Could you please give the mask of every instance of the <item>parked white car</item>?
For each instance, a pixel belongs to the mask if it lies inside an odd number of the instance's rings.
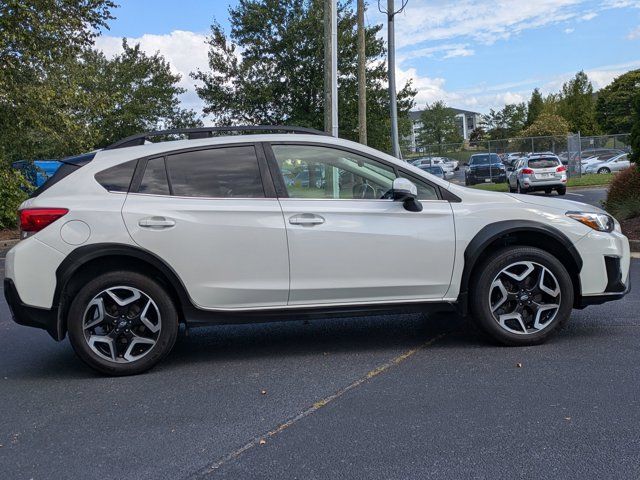
[[[441,157],[427,157],[416,160],[412,164],[416,166],[426,165],[435,166],[439,166],[446,172],[453,173],[458,165],[457,166],[457,161],[455,164]]]
[[[172,350],[181,322],[187,327],[220,323],[312,318],[319,316],[396,311],[457,310],[461,315],[472,314],[474,321],[494,339],[506,345],[534,345],[545,341],[567,323],[572,309],[622,298],[629,289],[629,244],[618,223],[602,209],[566,200],[481,191],[451,184],[395,158],[362,145],[301,129],[276,127],[296,134],[260,134],[221,136],[144,144],[149,138],[166,138],[167,132],[154,132],[127,138],[100,151],[64,160],[63,167],[19,207],[22,240],[6,254],[5,296],[17,323],[45,329],[58,342],[68,334],[76,354],[95,370],[112,375],[135,374],[151,368]],[[179,130],[199,136],[242,127]],[[284,181],[305,172],[301,181]]]
[[[613,157],[603,161],[595,162],[588,164],[585,169],[584,172],[588,174],[594,173],[603,174],[622,171],[630,167],[631,163],[629,159],[628,154],[624,153]]]

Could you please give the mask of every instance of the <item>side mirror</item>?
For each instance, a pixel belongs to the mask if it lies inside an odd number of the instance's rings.
[[[464,162],[463,165],[463,166],[468,167],[469,165],[469,163],[468,162]]]
[[[409,180],[404,178],[397,178],[393,180],[392,189],[392,199],[395,201],[402,201],[405,209],[414,212],[420,212],[423,208],[422,204],[417,199],[417,186]]]
[[[507,170],[505,171],[512,172],[515,170],[514,167],[509,166],[505,169]]]

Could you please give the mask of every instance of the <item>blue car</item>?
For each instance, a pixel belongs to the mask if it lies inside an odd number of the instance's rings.
[[[20,170],[28,181],[36,187],[39,187],[56,172],[62,163],[55,160],[44,160],[28,161],[25,160],[12,163],[13,168]]]

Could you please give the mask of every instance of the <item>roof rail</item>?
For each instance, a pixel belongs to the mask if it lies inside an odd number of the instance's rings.
[[[143,145],[149,138],[170,135],[187,135],[188,139],[208,138],[219,132],[253,132],[257,131],[262,132],[271,132],[275,133],[279,132],[300,134],[327,135],[327,133],[311,128],[291,126],[276,126],[260,125],[258,126],[237,126],[207,127],[191,128],[173,129],[154,131],[133,135],[120,140],[106,147],[105,150],[129,147],[134,146]]]

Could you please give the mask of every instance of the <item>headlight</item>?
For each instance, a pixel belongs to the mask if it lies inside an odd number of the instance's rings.
[[[565,213],[569,217],[574,219],[595,230],[605,232],[613,232],[615,225],[615,220],[609,215],[605,213],[582,212],[570,211]]]

